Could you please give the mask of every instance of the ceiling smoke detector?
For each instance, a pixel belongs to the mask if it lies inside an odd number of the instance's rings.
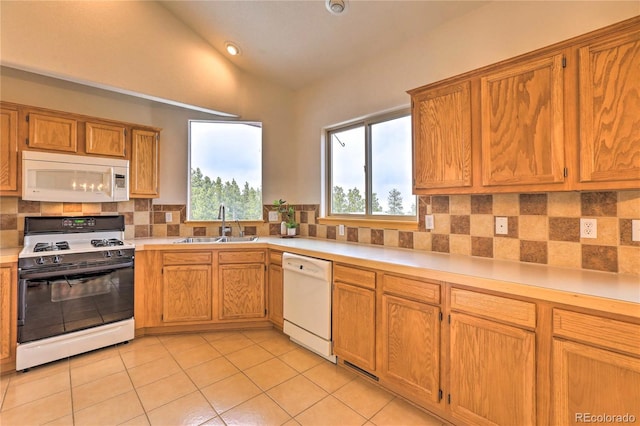
[[[334,15],[338,15],[344,12],[346,8],[346,0],[326,0],[325,5],[328,11]]]

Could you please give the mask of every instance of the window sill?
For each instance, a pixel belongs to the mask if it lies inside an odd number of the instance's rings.
[[[317,220],[319,224],[326,225],[343,225],[353,227],[358,227],[382,229],[390,229],[410,231],[416,231],[420,228],[418,222],[411,221],[391,220],[386,220],[382,219],[378,220],[372,219],[358,219],[344,218],[324,217]]]
[[[201,226],[212,226],[217,225],[221,226],[222,222],[221,220],[201,221],[190,221],[188,220],[183,223],[187,226],[194,226],[192,227]],[[245,221],[241,220],[240,223],[243,226],[257,226],[264,225],[265,221],[260,220],[250,221]],[[226,223],[227,226],[235,225],[237,223],[232,220],[227,220]]]

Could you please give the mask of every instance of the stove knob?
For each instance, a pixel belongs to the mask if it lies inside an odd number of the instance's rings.
[[[105,250],[104,255],[106,258],[110,258],[112,257],[112,253],[110,251],[106,251]]]
[[[53,257],[53,263],[59,264],[60,263],[62,258],[60,257],[62,256],[57,255]]]
[[[45,258],[43,257],[38,257],[40,258],[36,259],[36,264],[41,265],[45,264]]]
[[[118,250],[117,252],[117,256],[120,257],[124,256],[124,252],[122,250]]]

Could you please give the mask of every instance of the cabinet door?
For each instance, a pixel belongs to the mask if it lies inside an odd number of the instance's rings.
[[[333,329],[334,354],[359,367],[371,371],[375,371],[375,291],[373,290],[336,282],[333,289]]]
[[[450,340],[450,393],[452,414],[466,423],[481,425],[536,425],[535,336],[533,332],[454,312],[451,315]]]
[[[551,400],[553,405],[551,423],[555,425],[570,425],[594,422],[594,420],[589,421],[585,416],[634,414],[637,419],[640,396],[640,359],[586,345],[558,339],[553,340],[553,367],[552,392],[554,396]],[[611,421],[599,421],[599,423],[614,423]]]
[[[414,398],[433,403],[439,403],[440,375],[440,311],[439,307],[384,294],[382,298],[382,369],[381,373],[385,381],[390,381],[397,385],[402,392],[407,392]]]
[[[77,121],[59,116],[34,113],[28,113],[29,129],[29,137],[28,144],[30,148],[42,149],[75,153],[78,149],[77,142]]]
[[[133,198],[151,198],[159,196],[159,136],[157,132],[137,129],[132,129],[132,147],[130,169],[130,196]]]
[[[125,157],[125,127],[117,125],[112,125],[101,123],[97,123],[87,122],[85,126],[86,132],[86,152],[90,154],[105,155],[119,157]]]
[[[551,184],[564,182],[564,124],[563,77],[562,54],[528,61],[499,70],[481,78],[481,112],[482,178],[484,186],[506,185]]]
[[[0,147],[0,194],[15,195],[18,190],[18,139],[17,135],[18,123],[17,125],[18,115],[17,111],[2,108],[0,111],[0,120],[1,124],[0,137],[1,142]]]
[[[0,364],[2,372],[11,368],[15,369],[15,365],[12,363],[15,357],[17,325],[16,302],[17,297],[15,292],[17,275],[16,267],[8,264],[3,264],[0,268]]]
[[[585,182],[607,182],[636,180],[640,179],[640,102],[640,30],[633,34],[605,41],[581,48],[579,52],[580,106],[580,181]]]
[[[269,267],[269,280],[268,303],[268,312],[269,320],[280,329],[283,329],[283,274],[281,266],[272,263]]]
[[[174,265],[163,267],[163,322],[197,321],[208,321],[212,319],[212,297],[211,293],[212,283],[212,267],[208,265]]]
[[[241,265],[229,264],[219,266],[219,319],[234,319],[257,318],[264,318],[266,309],[265,298],[265,277],[264,264],[242,264]]]
[[[471,186],[472,182],[471,163],[471,120],[470,83],[466,82],[448,87],[434,89],[415,95],[412,102],[414,154],[414,191],[418,191],[434,188],[461,187]]]

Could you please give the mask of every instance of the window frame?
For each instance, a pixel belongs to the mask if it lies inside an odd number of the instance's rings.
[[[261,151],[263,155],[261,159],[261,190],[263,198],[261,201],[261,206],[264,206],[264,195],[263,190],[264,182],[264,135],[263,131],[264,127],[264,122],[253,120],[228,120],[220,119],[216,120],[204,119],[188,119],[187,128],[187,191],[186,218],[185,222],[193,226],[200,224],[204,225],[216,223],[222,223],[221,219],[206,220],[196,219],[191,219],[191,176],[192,162],[191,158],[192,152],[192,128],[191,124],[194,122],[203,123],[224,123],[233,124],[256,125],[260,127],[262,131],[261,144]],[[239,222],[247,225],[260,224],[264,223],[264,217],[257,219],[240,219]],[[233,222],[228,219],[228,223]]]
[[[338,222],[357,225],[359,223],[395,223],[400,228],[412,227],[418,223],[418,197],[413,192],[413,187],[410,195],[415,199],[415,215],[405,215],[371,214],[371,202],[373,177],[371,172],[372,152],[371,127],[374,125],[405,117],[411,118],[411,108],[407,107],[395,111],[373,115],[360,119],[334,126],[325,129],[325,177],[325,217],[320,220],[326,223]],[[332,172],[332,134],[338,132],[349,130],[358,127],[364,127],[365,163],[365,188],[364,192],[365,202],[365,214],[357,214],[353,213],[345,214],[332,212],[333,191]],[[409,166],[413,169],[413,158]]]

